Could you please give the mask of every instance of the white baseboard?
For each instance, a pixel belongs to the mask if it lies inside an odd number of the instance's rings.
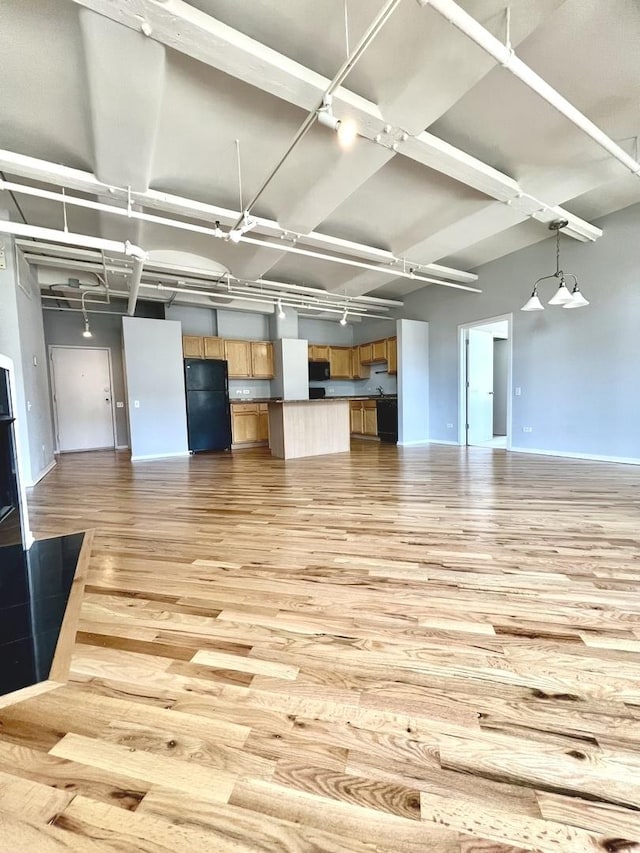
[[[186,452],[155,454],[131,456],[131,462],[142,461],[149,461],[158,459],[179,458],[189,457],[190,453],[187,450]]]
[[[640,465],[640,458],[630,457],[610,456],[606,455],[579,453],[564,451],[558,451],[528,448],[518,447],[514,446],[510,448],[512,452],[526,453],[531,454],[584,460],[636,465]]]
[[[43,470],[39,472],[35,479],[30,482],[25,483],[25,488],[32,488],[39,482],[55,467],[56,463],[55,457]]]
[[[116,451],[127,450],[129,449],[129,445],[128,444],[125,444],[121,445],[116,445],[115,448]]]
[[[451,440],[445,440],[431,439],[430,438],[429,443],[434,444],[446,445],[459,446],[459,442]]]
[[[402,442],[398,441],[396,445],[404,447],[417,446],[425,446],[431,443],[429,439],[419,440],[406,442]]]

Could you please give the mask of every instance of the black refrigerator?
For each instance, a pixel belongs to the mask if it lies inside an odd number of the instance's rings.
[[[189,358],[184,360],[189,450],[193,452],[230,449],[232,441],[230,409],[228,389],[227,361]]]

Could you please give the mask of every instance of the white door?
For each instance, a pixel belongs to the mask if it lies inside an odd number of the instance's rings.
[[[467,361],[467,420],[468,426],[467,443],[471,445],[490,441],[493,437],[493,362],[494,346],[492,333],[476,329],[469,329],[468,334]]]
[[[51,346],[51,355],[54,402],[59,451],[64,452],[115,447],[111,386],[110,355],[108,349]]]

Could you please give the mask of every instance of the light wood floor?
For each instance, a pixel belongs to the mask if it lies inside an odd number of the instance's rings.
[[[0,849],[12,853],[127,851],[410,851],[414,853],[563,853],[640,851],[640,477],[638,468],[443,446],[408,449],[358,441],[351,455],[274,462],[262,448],[220,456],[129,465],[125,455],[89,454],[65,457],[31,495],[32,526],[39,537],[95,527],[94,545],[69,685],[0,711]]]

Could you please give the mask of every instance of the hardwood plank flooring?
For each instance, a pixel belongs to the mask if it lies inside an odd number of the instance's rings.
[[[410,449],[357,441],[351,453],[288,461],[273,460],[264,449],[131,465],[125,453],[67,455],[30,494],[31,525],[38,537],[95,529],[68,683],[5,708],[0,701],[0,849],[11,851],[260,851],[386,853],[523,853],[640,852],[640,475],[630,466],[511,454],[495,449],[434,446]]]

